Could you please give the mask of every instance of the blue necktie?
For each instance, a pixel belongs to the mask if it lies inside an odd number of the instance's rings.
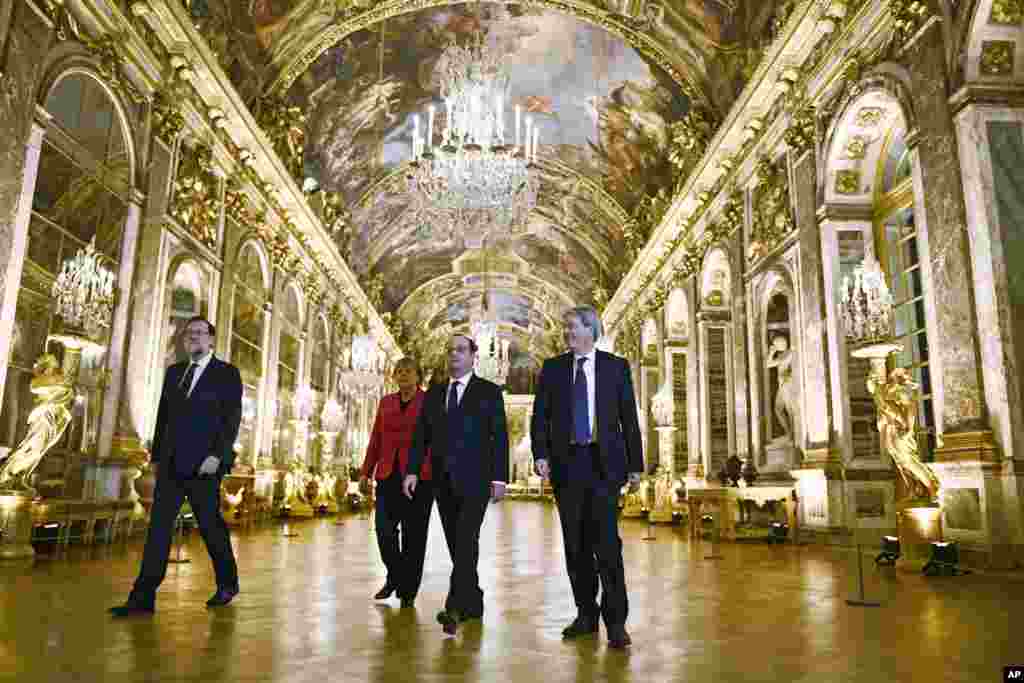
[[[452,381],[450,384],[450,388],[448,397],[447,412],[449,415],[453,415],[457,411],[458,405],[458,396],[457,389],[460,383],[456,381]]]
[[[583,368],[587,358],[578,358],[577,370],[573,386],[573,442],[580,445],[590,443],[591,439],[587,378]]]

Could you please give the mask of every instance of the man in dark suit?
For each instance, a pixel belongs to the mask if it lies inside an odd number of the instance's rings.
[[[474,375],[472,371],[477,347],[473,339],[463,335],[454,335],[448,345],[449,381],[434,386],[427,392],[414,435],[404,485],[405,496],[413,497],[422,463],[429,449],[437,505],[453,565],[449,590],[444,609],[437,616],[446,634],[455,635],[459,621],[483,617],[483,594],[478,578],[479,534],[489,500],[499,501],[504,495],[507,478],[509,449],[502,389],[495,384]]]
[[[206,603],[211,607],[227,605],[239,591],[237,569],[228,530],[220,511],[220,481],[231,469],[234,459],[233,449],[240,425],[242,386],[239,369],[213,356],[215,327],[203,318],[197,317],[189,321],[184,332],[185,347],[191,360],[170,366],[166,372],[159,404],[151,451],[151,461],[157,472],[157,483],[140,573],[126,603],[109,610],[117,617],[153,613],[156,591],[165,576],[176,519],[184,500],[188,499],[215,569],[218,590]]]
[[[568,574],[579,614],[562,633],[566,640],[597,633],[599,613],[605,622],[610,646],[619,650],[632,644],[625,627],[628,610],[621,542],[618,531],[618,501],[621,488],[629,480],[631,487],[638,486],[643,469],[642,442],[629,363],[625,359],[594,349],[601,334],[601,322],[594,308],[585,305],[571,309],[564,315],[565,337],[570,352],[544,361],[539,378],[531,422],[531,437],[536,473],[551,481],[560,514]],[[602,588],[600,610],[597,605],[598,575]]]

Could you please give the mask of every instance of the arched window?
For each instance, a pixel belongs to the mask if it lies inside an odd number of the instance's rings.
[[[15,332],[10,356],[0,419],[0,445],[13,446],[23,437],[33,401],[29,386],[34,361],[45,351],[47,337],[60,322],[53,316],[52,286],[64,263],[92,241],[104,258],[104,265],[116,274],[132,176],[132,164],[123,117],[108,92],[91,74],[71,71],[58,79],[42,104],[51,116],[43,140],[31,210],[26,258],[19,289],[15,318]],[[76,381],[85,400],[79,403],[90,424],[82,424],[78,417],[66,433],[77,446],[89,447],[88,443],[79,443],[82,434],[94,435],[98,426],[103,358],[85,358]]]
[[[236,262],[234,292],[232,305],[231,362],[239,368],[243,383],[243,417],[238,439],[244,455],[255,456],[255,427],[257,423],[259,390],[264,374],[263,360],[264,320],[264,305],[267,299],[267,287],[261,255],[255,244],[249,243],[243,247]]]
[[[921,268],[922,250],[915,220],[914,196],[910,173],[910,154],[904,142],[905,130],[895,126],[888,134],[876,181],[879,189],[873,207],[876,254],[888,278],[895,305],[895,339],[904,349],[894,357],[894,366],[910,369],[915,382],[919,385],[921,395],[918,416],[918,442],[922,459],[931,460],[935,447],[935,422],[929,344],[926,329],[926,288]]]
[[[315,392],[324,393],[328,387],[329,379],[327,375],[328,370],[329,334],[326,320],[319,316],[313,328],[313,337],[311,355],[310,382],[311,387]]]
[[[207,288],[203,286],[204,276],[194,261],[184,261],[177,266],[170,282],[168,300],[167,325],[164,359],[165,366],[187,359],[183,344],[182,332],[189,319],[195,316],[208,316],[208,305]]]
[[[918,445],[923,459],[931,460],[935,445],[935,423],[930,356],[926,325],[926,310],[930,302],[921,266],[926,247],[916,225],[914,188],[912,178],[914,150],[908,149],[906,138],[908,124],[904,110],[896,96],[883,88],[870,88],[848,106],[837,122],[830,148],[825,192],[827,201],[841,205],[855,206],[871,217],[870,227],[846,229],[837,234],[841,276],[849,275],[860,262],[873,254],[885,272],[895,305],[895,340],[904,348],[890,361],[892,366],[910,369],[921,395],[918,413]],[[850,386],[854,452],[861,456],[873,455],[877,447],[873,402],[860,386],[864,382],[859,378]],[[846,362],[852,379],[866,372],[866,361],[851,358]]]
[[[299,375],[301,354],[301,333],[303,322],[300,296],[296,286],[290,285],[285,288],[281,313],[281,328],[278,351],[278,394],[273,443],[274,461],[279,464],[287,462],[294,436],[289,426],[289,420],[295,417],[294,404]]]

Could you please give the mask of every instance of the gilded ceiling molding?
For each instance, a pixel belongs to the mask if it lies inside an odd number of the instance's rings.
[[[664,44],[646,32],[633,27],[627,17],[611,12],[589,0],[531,0],[513,3],[509,0],[496,0],[503,4],[519,4],[555,10],[598,26],[622,38],[641,55],[660,68],[694,101],[709,105],[710,101],[703,85],[692,78],[701,71],[683,51]],[[296,39],[294,43],[303,47],[298,55],[285,55],[274,60],[277,65],[282,65],[277,79],[271,83],[266,93],[286,93],[291,86],[323,53],[348,36],[387,19],[436,7],[461,4],[464,0],[395,0],[382,3],[364,12],[313,30],[307,40]]]
[[[789,117],[784,102],[805,99],[808,104],[816,103],[837,77],[833,56],[844,45],[863,44],[852,38],[854,32],[892,33],[896,21],[904,21],[904,34],[911,23],[917,29],[909,39],[912,43],[933,21],[918,22],[917,10],[902,2],[893,7],[888,0],[817,0],[803,4],[794,11],[787,26],[772,44],[711,141],[705,153],[678,191],[672,205],[603,311],[604,326],[613,334],[621,324],[632,330],[640,321],[638,312],[647,311],[674,278],[673,272],[687,272],[682,265],[692,260],[704,238],[691,234],[700,225],[709,228],[701,219],[722,192],[730,192],[738,170],[753,153],[768,154],[770,149],[761,150],[763,136],[784,116]],[[796,123],[806,123],[805,117],[799,116]],[[912,11],[909,20],[904,11]]]

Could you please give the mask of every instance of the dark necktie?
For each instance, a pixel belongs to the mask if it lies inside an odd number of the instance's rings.
[[[191,362],[188,367],[179,383],[179,387],[187,397],[190,392],[197,367],[197,363]]]
[[[450,388],[448,398],[447,413],[450,415],[455,413],[458,407],[458,387],[460,383],[457,381],[452,381],[450,384]]]
[[[584,370],[584,364],[588,358],[578,358],[576,375],[573,385],[573,442],[577,444],[588,444],[591,440],[591,432],[589,411],[588,388],[587,379]]]

